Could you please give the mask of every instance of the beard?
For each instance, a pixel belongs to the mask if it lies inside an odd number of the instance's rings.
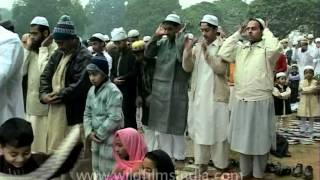
[[[301,48],[301,52],[306,52],[307,50],[307,48]]]
[[[39,48],[41,47],[41,43],[44,41],[45,37],[43,36],[41,36],[41,38],[37,40],[33,40],[29,48],[29,50],[37,53],[39,52]]]

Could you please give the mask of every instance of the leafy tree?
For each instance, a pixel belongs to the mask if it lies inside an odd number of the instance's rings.
[[[241,0],[222,0],[224,1],[219,1],[215,2],[215,3],[218,8],[222,13],[223,14],[222,18],[223,22],[223,29],[229,34],[230,34],[237,30],[240,24],[246,20],[247,19],[249,7],[248,4],[247,4]]]
[[[181,9],[181,7],[178,0],[169,0],[171,1],[165,0],[129,0],[126,8],[125,19],[125,26],[126,30],[134,29],[138,29],[142,35],[152,35],[159,24],[161,22],[162,22],[167,15]]]
[[[15,2],[13,6],[12,13],[16,31],[20,34],[22,34],[29,31],[29,25],[32,19],[36,16],[42,16],[46,17],[49,23],[51,30],[55,26],[58,20],[61,15],[66,14],[70,15],[77,29],[78,35],[82,35],[84,31],[84,26],[86,18],[82,7],[78,0],[48,0],[44,2],[43,0],[20,0]]]
[[[6,20],[11,19],[12,14],[10,13],[12,12],[5,8],[0,8],[0,22],[2,20]]]
[[[200,34],[199,27],[199,23],[201,19],[204,15],[209,14],[217,16],[219,20],[219,24],[223,23],[222,22],[221,17],[222,16],[221,12],[218,8],[214,3],[206,2],[202,2],[200,3],[199,3],[190,7],[181,10],[181,16],[187,24],[187,28],[186,26],[187,31],[192,33],[195,35],[199,36]]]
[[[317,19],[315,16],[315,9],[316,5],[314,0],[294,0],[296,1],[288,0],[254,0],[249,6],[249,16],[254,17],[266,17],[269,21],[269,25],[272,30],[276,36],[282,37],[280,38],[285,37],[291,31],[300,27],[298,26],[304,25],[308,26],[311,30],[313,28]]]
[[[84,10],[82,6],[79,1],[80,0],[59,0],[58,3],[59,10],[61,15],[66,14],[70,16],[75,25],[76,31],[79,35],[83,35],[85,31],[85,26],[87,22],[87,18]]]
[[[86,37],[90,37],[93,33],[100,32],[104,34],[110,34],[110,32],[114,28],[118,27],[123,26],[123,25],[125,10],[124,0],[90,0],[88,4],[85,9],[87,14],[88,20],[88,25],[86,33]]]
[[[187,24],[187,31],[192,33],[198,36],[199,35],[200,35],[199,27],[199,23],[201,19],[204,15],[209,14],[217,16],[219,20],[219,24],[223,24],[222,15],[221,11],[220,10],[216,4],[208,2],[202,2],[198,4],[197,4],[185,9],[181,10],[181,13],[183,18]]]

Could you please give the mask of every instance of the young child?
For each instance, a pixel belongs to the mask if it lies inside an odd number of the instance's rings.
[[[45,154],[40,153],[36,154],[31,153],[31,145],[33,141],[34,137],[32,128],[30,122],[23,119],[17,118],[11,118],[3,123],[0,128],[0,147],[1,151],[0,160],[0,173],[14,175],[22,177],[23,175],[32,173],[44,163],[50,156]],[[73,149],[67,158],[64,162],[60,162],[61,167],[57,168],[54,174],[44,175],[47,177],[53,178],[67,172],[72,168],[78,157],[82,148],[82,144],[77,144]],[[38,173],[33,174],[38,176],[36,177],[29,177],[24,179],[38,179],[42,175]],[[11,179],[14,177],[3,177],[3,175],[0,175],[0,179]],[[79,136],[75,138],[78,140]],[[55,163],[59,163],[56,160]]]
[[[113,171],[113,175],[107,177],[106,180],[127,180],[129,176],[130,176],[138,172],[142,165],[143,160],[147,152],[147,147],[145,143],[142,135],[136,130],[132,128],[126,128],[117,131],[114,138],[113,145],[113,154],[116,161]]]
[[[276,82],[273,91],[274,102],[275,108],[275,113],[278,118],[277,124],[278,123],[282,123],[282,127],[288,128],[286,127],[288,127],[285,119],[292,113],[291,110],[289,99],[291,94],[291,88],[286,85],[287,83],[286,73],[282,72],[280,72],[276,74]]]
[[[312,136],[313,130],[313,122],[315,118],[320,117],[320,107],[317,96],[319,89],[317,82],[314,78],[314,68],[311,66],[306,66],[304,69],[304,80],[301,81],[299,86],[300,96],[300,101],[298,109],[297,116],[301,118],[300,130],[301,132]],[[306,120],[309,120],[309,125],[306,124]]]
[[[300,75],[299,77],[298,65],[296,64],[292,64],[290,70],[289,77],[288,75],[289,82],[289,86],[291,90],[290,103],[296,103],[298,102],[299,90],[298,92],[299,87]]]
[[[165,152],[161,150],[153,150],[155,151],[148,152],[145,157],[143,161],[142,167],[142,171],[140,171],[138,180],[139,179],[148,180],[174,180],[176,179],[175,168],[171,159],[169,155]]]
[[[108,76],[109,72],[108,63],[104,56],[93,56],[91,63],[87,67],[87,71],[89,75],[89,78],[93,86],[90,89],[88,93],[84,115],[84,125],[85,135],[91,141],[92,161],[92,169],[98,179],[103,179],[106,175],[106,174],[111,172],[114,164],[114,160],[112,154],[112,144],[114,132],[123,127],[122,98],[122,94],[115,84],[110,81]]]

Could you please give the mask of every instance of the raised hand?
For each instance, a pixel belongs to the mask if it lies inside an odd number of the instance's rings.
[[[53,36],[51,33],[41,44],[42,47],[48,47],[53,41]]]
[[[162,25],[161,23],[156,30],[155,32],[155,36],[160,37],[161,37],[166,34],[165,31],[165,30]]]

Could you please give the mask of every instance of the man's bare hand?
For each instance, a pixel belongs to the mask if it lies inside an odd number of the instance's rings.
[[[48,47],[53,41],[53,36],[51,33],[41,44],[42,47]]]
[[[160,38],[164,35],[166,34],[165,29],[163,27],[162,22],[158,27],[155,32],[155,36],[159,38]]]
[[[57,96],[56,93],[52,92],[53,93],[50,93],[46,95],[42,98],[42,101],[47,104],[53,104],[60,103],[61,101],[61,97]]]
[[[126,81],[120,78],[122,77],[118,77],[114,79],[114,83],[117,85],[121,85]]]
[[[93,141],[97,143],[101,143],[103,141],[101,140],[97,137],[95,132],[92,132],[89,136],[89,138]]]

